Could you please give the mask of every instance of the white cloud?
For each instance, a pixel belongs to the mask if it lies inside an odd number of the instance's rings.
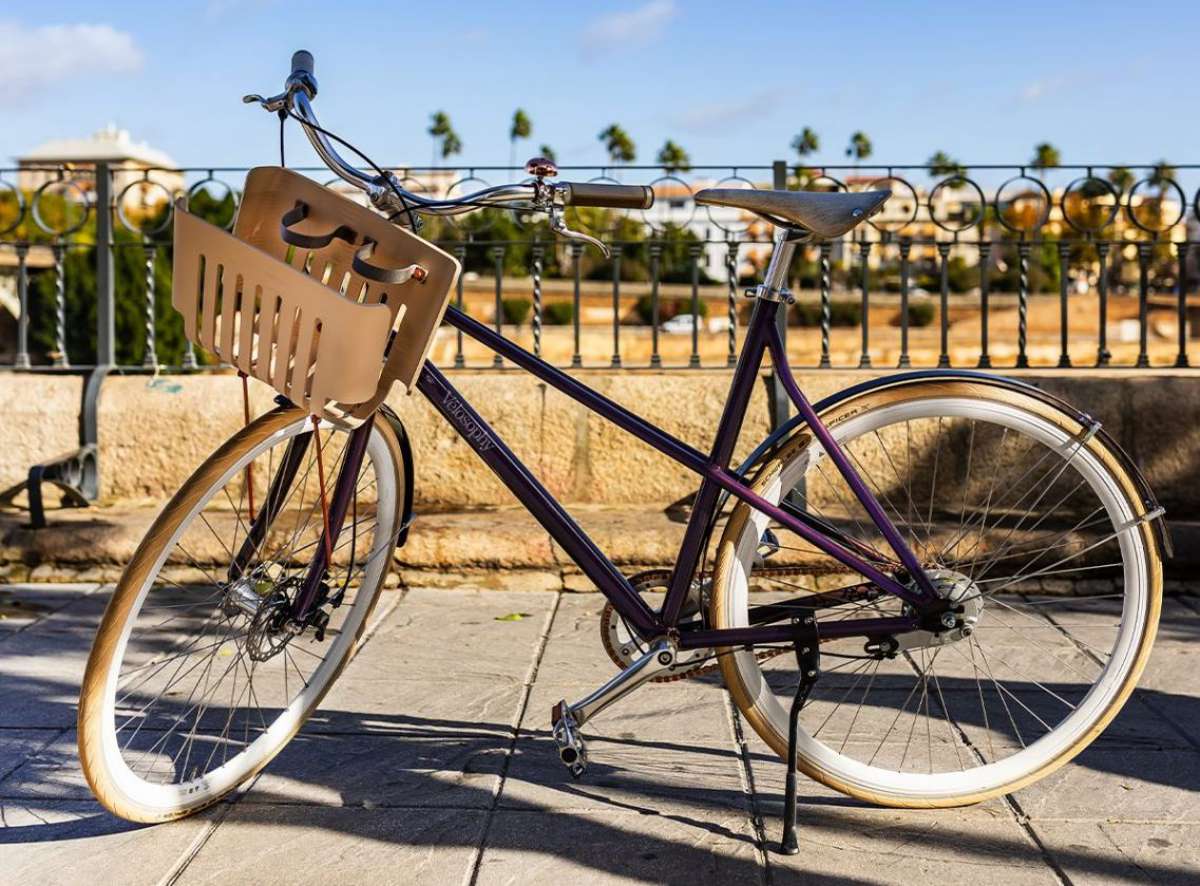
[[[582,34],[582,48],[585,56],[595,58],[603,53],[647,45],[659,37],[667,25],[678,13],[674,0],[651,0],[643,5],[627,11],[608,14],[592,20],[585,28]]]
[[[106,74],[136,72],[143,66],[143,54],[130,34],[102,24],[74,24],[27,27],[14,22],[0,22],[0,105],[17,105],[35,97],[60,82]]]
[[[699,134],[726,132],[729,127],[746,123],[770,115],[775,109],[770,92],[760,91],[742,99],[733,101],[708,103],[694,106],[673,115],[670,122],[681,129]]]

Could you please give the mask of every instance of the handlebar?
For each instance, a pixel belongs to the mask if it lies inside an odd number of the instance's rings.
[[[314,58],[312,54],[305,50],[299,50],[293,54],[291,62],[292,70],[292,77],[301,74],[307,75],[311,78],[314,74]]]
[[[343,159],[328,132],[319,124],[311,103],[317,94],[314,57],[309,51],[301,50],[293,54],[284,93],[270,98],[253,95],[245,96],[244,101],[258,103],[265,109],[294,118],[300,123],[311,145],[324,162],[342,179],[365,192],[373,206],[393,218],[411,217],[412,213],[440,215],[456,215],[489,206],[546,211],[550,214],[552,228],[561,235],[590,242],[607,252],[603,244],[591,237],[568,229],[562,219],[561,210],[565,206],[602,207],[621,209],[648,209],[654,203],[654,192],[647,186],[597,183],[548,182],[540,174],[531,182],[490,187],[457,198],[433,199],[404,190],[394,175],[376,167],[374,173],[369,173]]]
[[[583,183],[560,182],[559,187],[562,191],[564,205],[589,207],[601,207],[627,209],[649,209],[653,204],[655,195],[651,187],[639,185],[624,185],[587,182]]]

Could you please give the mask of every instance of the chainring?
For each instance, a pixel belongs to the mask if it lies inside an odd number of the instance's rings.
[[[619,669],[624,670],[647,651],[647,647],[628,626],[609,601],[601,611],[600,625],[601,641],[609,657]],[[668,673],[650,680],[656,683],[668,683],[697,677],[720,670],[714,649],[705,648],[694,650],[681,650],[680,663]],[[670,570],[660,569],[641,572],[630,577],[629,581],[639,594],[667,589],[671,576]],[[703,612],[707,607],[707,596],[711,581],[711,574],[701,574],[684,606],[683,613],[685,617],[693,612]],[[787,647],[756,650],[755,657],[761,662],[792,651]],[[772,574],[787,575],[800,574],[804,567],[777,567],[770,570]]]
[[[610,659],[623,671],[645,654],[649,648],[628,625],[609,601],[601,611],[600,630],[602,643]],[[710,663],[715,653],[711,648],[678,650],[676,665],[666,674],[652,678],[650,682],[667,683],[690,678],[715,668]],[[666,591],[672,574],[669,570],[649,570],[630,577],[630,582],[639,595],[658,590]],[[684,608],[684,617],[703,611],[701,598],[704,581],[694,585]]]

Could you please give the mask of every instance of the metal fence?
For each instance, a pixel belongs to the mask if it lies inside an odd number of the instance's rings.
[[[698,206],[692,196],[699,187],[886,188],[894,193],[884,212],[842,239],[805,246],[794,266],[791,349],[799,364],[820,368],[930,365],[993,367],[1191,366],[1191,291],[1196,288],[1200,249],[1200,166],[1139,165],[930,167],[862,165],[817,168],[779,162],[755,166],[562,168],[563,178],[650,183],[659,198],[652,210],[570,218],[600,236],[613,248],[607,262],[576,244],[556,241],[529,219],[505,223],[494,215],[425,232],[467,266],[454,301],[556,363],[577,367],[717,368],[732,365],[750,304],[739,296],[769,252],[769,228],[738,211]],[[86,370],[95,367],[165,371],[204,369],[210,365],[182,341],[181,325],[169,306],[170,208],[177,193],[204,203],[230,226],[245,169],[132,169],[101,164],[93,168],[40,167],[0,170],[0,295],[9,316],[0,327],[0,365],[26,371]],[[516,169],[476,167],[396,171],[410,190],[452,195],[522,176]],[[503,365],[448,332],[433,354],[444,366],[484,368]],[[306,170],[323,181],[325,170]]]

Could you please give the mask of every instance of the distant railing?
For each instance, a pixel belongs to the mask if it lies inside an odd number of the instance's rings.
[[[736,209],[698,206],[692,197],[698,187],[887,188],[894,194],[882,213],[842,239],[804,245],[793,266],[790,349],[800,367],[966,366],[988,368],[1191,366],[1192,293],[1200,274],[1200,166],[1106,165],[1053,167],[802,166],[777,162],[755,166],[562,168],[562,177],[641,182],[652,185],[658,198],[651,211],[588,212],[570,219],[611,244],[612,258],[554,238],[542,221],[484,212],[455,222],[433,222],[422,232],[457,256],[467,269],[453,297],[456,304],[556,363],[574,367],[649,368],[721,368],[733,365],[751,303],[741,296],[769,255],[770,226]],[[171,206],[177,193],[188,195],[192,208],[218,223],[232,224],[244,169],[133,169],[102,164],[84,169],[50,166],[0,170],[0,317],[0,366],[27,371],[87,370],[96,366],[181,372],[212,367],[183,340],[181,323],[170,306]],[[452,195],[524,176],[504,167],[396,170],[409,190]],[[432,355],[443,366],[486,368],[503,364],[445,329]],[[325,182],[324,170],[304,170]]]

